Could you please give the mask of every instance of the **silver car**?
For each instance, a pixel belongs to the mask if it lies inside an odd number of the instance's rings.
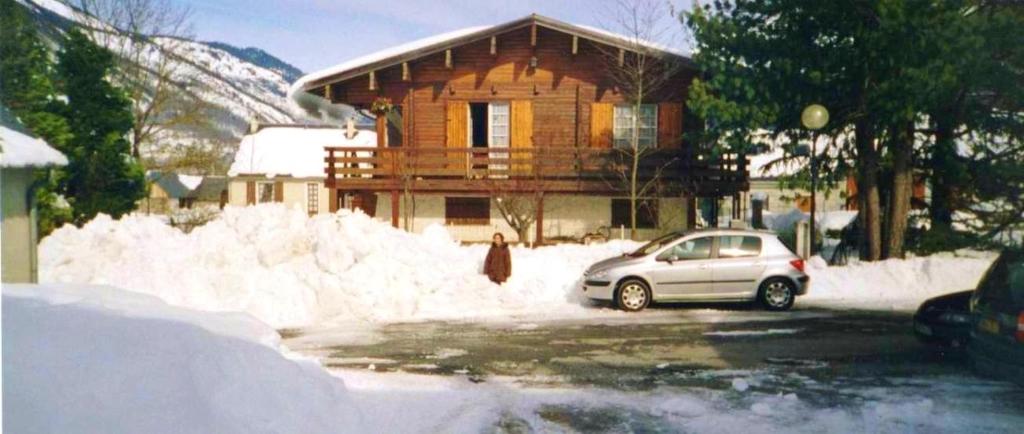
[[[584,274],[583,293],[591,299],[611,301],[625,311],[641,311],[653,301],[758,301],[770,310],[786,310],[792,306],[796,296],[805,294],[809,286],[809,277],[804,272],[804,261],[783,244],[774,233],[766,231],[727,229],[710,229],[704,230],[669,233],[648,243],[632,253],[598,262],[589,267]]]

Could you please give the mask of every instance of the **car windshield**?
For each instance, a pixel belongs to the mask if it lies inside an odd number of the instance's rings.
[[[632,257],[640,257],[648,255],[658,250],[668,244],[686,235],[686,233],[678,232],[674,232],[662,236],[651,241],[628,255]]]

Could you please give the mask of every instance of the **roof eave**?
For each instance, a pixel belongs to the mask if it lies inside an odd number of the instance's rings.
[[[402,63],[441,52],[499,34],[535,24],[543,27],[595,41],[611,46],[628,50],[632,48],[619,39],[584,28],[536,14],[532,14],[525,17],[432,45],[386,58],[345,71],[340,72],[302,84],[302,91],[307,92],[327,85],[352,79],[374,71],[398,65]],[[678,59],[683,66],[695,70],[697,66],[689,57],[669,51],[657,49],[668,56]]]

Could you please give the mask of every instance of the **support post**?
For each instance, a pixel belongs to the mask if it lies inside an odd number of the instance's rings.
[[[329,210],[332,214],[338,211],[339,193],[337,188],[331,187],[329,190]]]
[[[686,229],[696,229],[696,217],[697,215],[696,210],[697,206],[695,197],[691,195],[685,195],[684,199],[686,210]]]
[[[391,221],[393,228],[399,228],[399,191],[396,189],[391,191]]]
[[[538,246],[543,245],[544,241],[543,228],[544,223],[543,219],[544,203],[544,194],[540,192],[537,200],[535,226],[536,224],[536,231],[534,243],[534,247]]]

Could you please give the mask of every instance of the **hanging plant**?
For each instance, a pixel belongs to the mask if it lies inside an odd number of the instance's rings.
[[[373,113],[377,115],[381,115],[386,114],[393,110],[393,105],[391,99],[386,97],[377,97],[371,104],[370,108]]]

